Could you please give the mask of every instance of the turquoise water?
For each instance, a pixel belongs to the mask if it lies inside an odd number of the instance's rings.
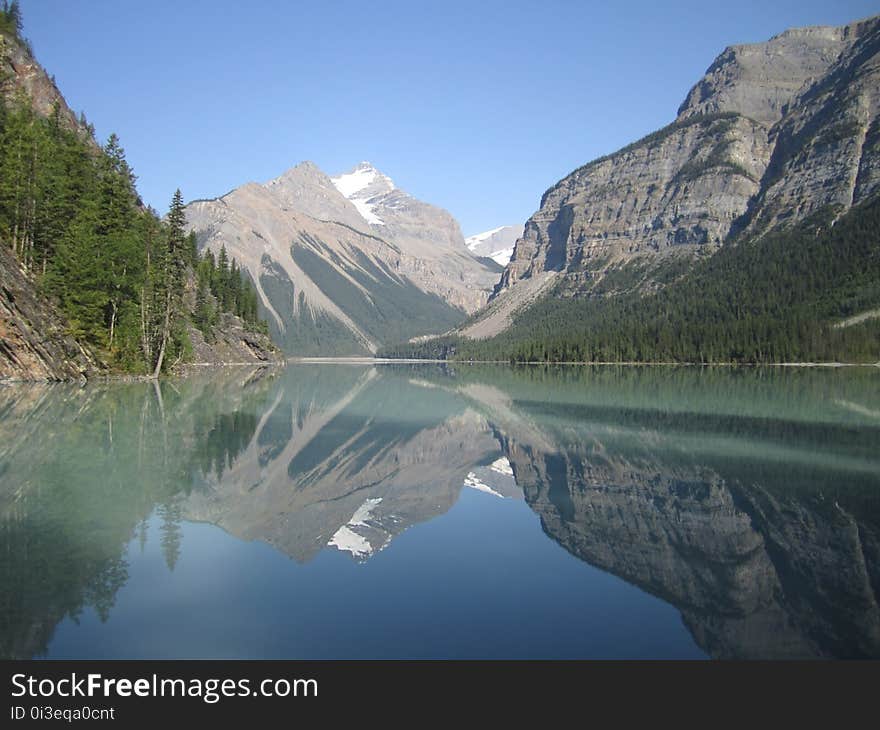
[[[276,371],[214,371],[175,382],[0,387],[0,651],[3,657],[92,658],[685,658],[880,657],[880,374],[875,370],[628,368],[303,364]]]

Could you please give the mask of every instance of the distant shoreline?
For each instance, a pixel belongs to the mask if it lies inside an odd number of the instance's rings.
[[[615,366],[668,366],[691,367],[777,367],[810,368],[880,367],[880,362],[868,363],[828,362],[771,362],[749,363],[713,362],[706,363],[671,361],[531,361],[512,363],[507,360],[456,360],[417,358],[385,358],[361,356],[357,357],[294,357],[286,358],[286,363],[293,364],[418,364],[416,363],[467,365],[475,364],[518,365]]]
[[[511,363],[506,360],[471,360],[465,361],[415,358],[328,357],[291,357],[277,361],[209,363],[188,363],[175,373],[162,375],[158,381],[182,379],[201,371],[239,368],[268,369],[282,367],[289,364],[368,365],[413,364],[444,364],[464,366],[471,365],[579,366],[670,367],[715,367],[748,368],[766,367],[781,368],[880,368],[880,362],[870,363],[854,363],[838,362],[824,363],[802,362],[762,363],[739,363],[719,362],[701,363],[679,362],[601,361],[584,362],[580,361],[548,362],[534,361]],[[29,384],[116,382],[148,382],[158,380],[150,376],[121,373],[105,373],[78,380],[53,380],[10,378],[0,378],[0,386],[7,386]]]

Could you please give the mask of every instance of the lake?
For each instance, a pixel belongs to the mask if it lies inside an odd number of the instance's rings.
[[[880,658],[880,372],[875,368],[522,367],[424,364],[367,365],[315,363],[270,370],[229,369],[158,382],[0,386],[1,653],[4,658]]]

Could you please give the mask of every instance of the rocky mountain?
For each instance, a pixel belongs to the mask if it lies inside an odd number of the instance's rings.
[[[223,246],[253,278],[274,338],[289,353],[307,355],[361,354],[375,351],[378,344],[449,329],[485,303],[497,274],[467,250],[458,224],[448,212],[414,198],[396,187],[391,179],[366,162],[332,179],[311,163],[304,162],[265,184],[248,183],[217,199],[194,201],[186,208],[190,227],[196,231],[201,247],[218,252]]]
[[[490,258],[498,264],[504,266],[508,263],[513,254],[513,248],[516,241],[522,232],[522,228],[517,226],[503,226],[465,238],[466,245],[475,255]]]
[[[718,57],[688,95],[672,124],[610,155],[583,165],[544,193],[538,211],[530,218],[500,281],[484,325],[465,331],[475,338],[495,334],[509,324],[510,312],[553,283],[560,293],[587,293],[610,272],[636,260],[648,268],[712,253],[724,245],[796,223],[823,209],[838,215],[874,195],[880,184],[880,125],[878,121],[880,16],[841,27],[819,27],[788,30],[764,43],[729,47]],[[651,290],[655,278],[649,274],[633,284]]]

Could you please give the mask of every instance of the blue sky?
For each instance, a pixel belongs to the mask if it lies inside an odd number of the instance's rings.
[[[458,218],[466,235],[509,223],[521,224],[535,211],[544,190],[579,165],[614,150],[671,121],[688,90],[726,45],[764,40],[790,26],[844,23],[880,12],[880,2],[793,0],[727,3],[691,2],[544,2],[296,1],[156,0],[21,0],[26,36],[75,111],[84,110],[102,140],[113,131],[120,136],[145,201],[164,212],[176,186],[188,199],[217,196],[247,181],[270,179],[302,160],[312,160],[331,175],[347,170],[361,160],[370,160],[402,188],[424,200],[445,207]]]

